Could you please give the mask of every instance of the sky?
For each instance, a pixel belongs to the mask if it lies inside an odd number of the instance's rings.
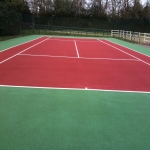
[[[148,0],[141,0],[142,4],[146,4],[144,3]],[[150,0],[149,0],[149,1],[150,1]]]

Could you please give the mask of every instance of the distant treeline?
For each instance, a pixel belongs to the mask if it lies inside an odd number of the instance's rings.
[[[79,27],[82,28],[92,28],[111,29],[130,30],[135,31],[146,32],[150,32],[150,2],[147,1],[144,5],[138,0],[80,0],[0,0],[0,34],[15,34],[20,33],[21,23],[26,23],[41,24],[57,26]]]

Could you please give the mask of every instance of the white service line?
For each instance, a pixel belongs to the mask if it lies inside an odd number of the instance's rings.
[[[32,40],[30,40],[26,42],[24,42],[20,44],[10,47],[1,51],[0,52],[2,52],[10,49],[24,44],[27,43],[31,42],[32,41],[36,40],[43,37],[43,36],[36,38]]]
[[[150,93],[150,91],[133,91],[119,90],[111,90],[107,89],[109,90],[105,89],[91,89],[86,87],[84,88],[70,88],[56,87],[45,87],[31,86],[24,86],[10,85],[0,85],[0,87],[5,87],[12,88],[10,87],[17,88],[22,88],[37,89],[48,89],[61,90],[59,89],[64,90],[79,90],[84,91],[82,90],[93,91],[98,91],[102,92],[100,91],[105,92],[118,92],[121,93],[119,92],[124,93],[144,93],[142,94],[146,93]]]
[[[76,42],[74,39],[74,43],[75,45],[78,58],[80,57],[79,54]]]
[[[65,56],[61,56],[47,55],[43,55],[29,54],[19,54],[17,55],[23,56],[27,56],[40,57],[47,57],[60,58],[68,58],[77,59],[77,57]],[[84,57],[80,57],[80,59],[84,59],[97,60],[113,60],[126,61],[140,61],[136,59],[119,59],[115,58],[117,59],[113,58],[92,58]]]
[[[114,48],[124,53],[133,57],[146,64],[150,66],[150,63],[148,63],[135,56],[128,53],[114,46],[103,41],[99,41]]]
[[[26,51],[31,48],[49,39],[49,38],[46,39],[33,45],[24,50],[23,50],[20,52],[2,61],[0,63],[1,65],[4,61],[5,62],[10,59],[20,54],[25,51]]]
[[[140,61],[136,59],[125,59],[111,58],[92,58],[84,57],[80,57],[81,59],[85,59],[98,60],[114,60],[119,61],[117,60],[122,61]]]
[[[18,54],[21,56],[27,56],[40,57],[47,57],[60,58],[73,58],[77,59],[77,57],[67,56],[60,56],[48,55],[44,55],[30,54]]]

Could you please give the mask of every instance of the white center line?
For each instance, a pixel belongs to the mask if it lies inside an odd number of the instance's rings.
[[[79,54],[76,42],[74,39],[74,43],[75,45],[78,58],[80,57]]]

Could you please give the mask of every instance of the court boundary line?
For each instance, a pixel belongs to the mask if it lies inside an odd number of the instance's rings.
[[[47,55],[38,55],[34,54],[36,55],[32,54],[18,54],[18,56],[25,56],[38,57],[46,57],[59,58],[68,58],[77,59],[77,57],[67,56],[61,56]],[[131,61],[138,61],[140,60],[134,59],[119,59],[115,58],[117,59],[113,58],[94,58],[82,57],[78,57],[81,59],[85,59],[98,60],[115,60],[126,61],[124,60]]]
[[[1,51],[0,52],[2,52],[10,49],[16,47],[30,42],[41,38],[45,36],[41,36],[41,37],[36,38],[32,40],[26,41],[28,42],[24,42],[20,44],[18,44],[16,45],[5,49]]]
[[[101,41],[99,42],[105,43],[105,44],[110,46],[120,51],[133,57],[146,64],[150,66],[150,63],[148,63],[137,57],[122,50],[121,49],[114,46],[103,41]]]
[[[83,39],[83,40],[82,39],[81,40],[76,39],[76,40],[73,39],[70,39],[70,40],[60,40],[60,39],[53,39],[53,38],[49,39],[50,41],[55,40],[55,41],[65,41],[65,42],[72,42],[72,41],[77,41],[77,42],[91,42],[92,43],[92,42],[98,42],[98,41],[96,41],[97,39],[95,39],[93,41],[92,40],[90,41],[90,40],[89,41],[86,41],[86,39]],[[95,41],[94,41],[95,40]]]
[[[103,39],[105,40],[115,44],[126,48],[132,51],[136,52],[145,56],[150,57],[150,56],[143,53],[137,51],[131,48],[129,48],[120,44],[113,42],[107,39]]]
[[[26,51],[31,48],[47,40],[48,39],[50,39],[48,38],[46,39],[45,39],[27,48],[16,54],[10,57],[9,57],[6,59],[0,62],[0,64],[1,64],[14,57],[20,54],[25,51]]]
[[[6,87],[10,88],[8,87],[20,88],[35,89],[47,89],[62,90],[71,90],[86,91],[97,91],[101,92],[99,91],[107,92],[111,92],[126,93],[144,93],[142,94],[147,93],[148,93],[149,95],[150,91],[149,92],[147,91],[133,91],[119,90],[114,90],[100,89],[90,89],[86,87],[84,88],[68,88],[54,87],[45,87],[31,86],[24,86],[10,85],[0,85],[0,87]]]
[[[80,57],[79,54],[77,45],[75,40],[74,41],[75,46],[76,50],[76,51],[78,58]]]
[[[51,38],[64,38],[64,39],[69,37],[70,39],[74,38],[72,39],[95,39],[99,38],[100,39],[105,39],[102,37],[94,37],[90,36],[92,37],[80,36],[69,36],[65,35],[67,36],[63,35],[65,36],[59,35],[61,36],[57,35],[51,35]],[[48,35],[44,35],[47,36],[48,38]]]

